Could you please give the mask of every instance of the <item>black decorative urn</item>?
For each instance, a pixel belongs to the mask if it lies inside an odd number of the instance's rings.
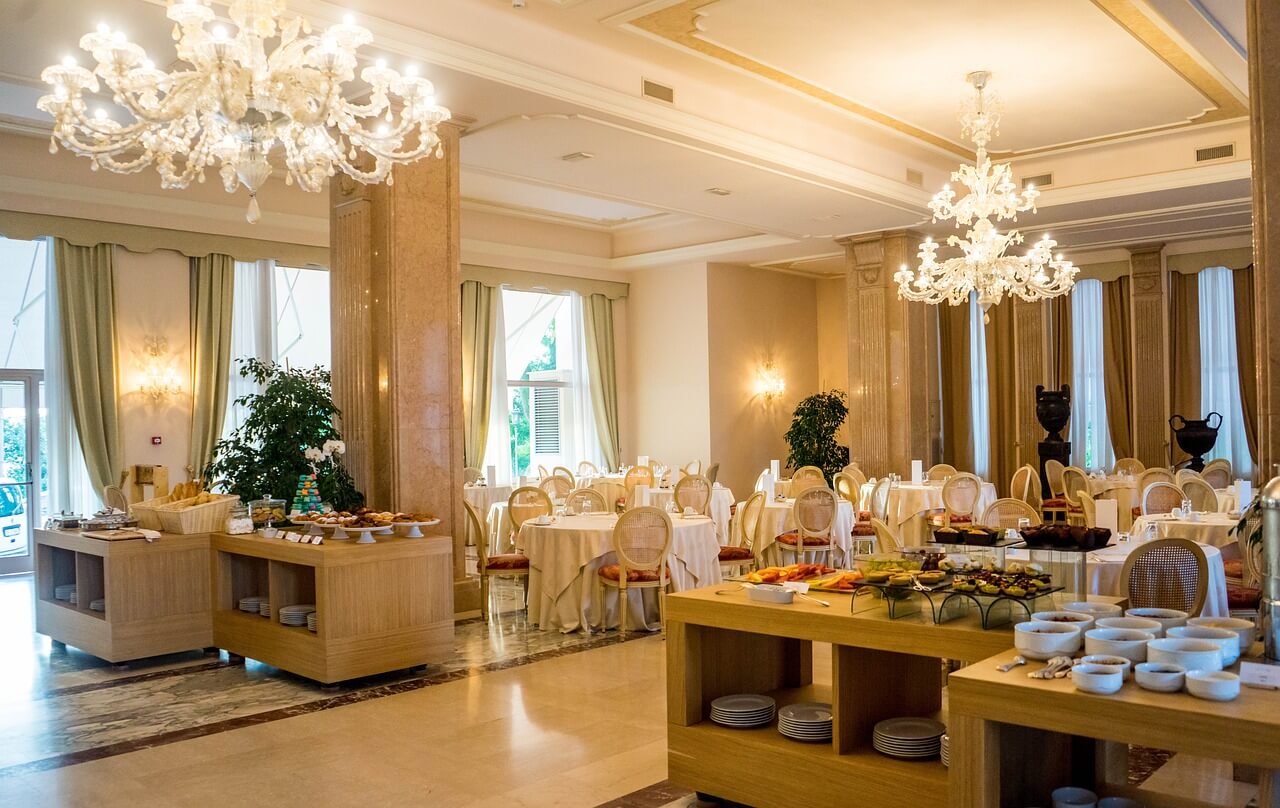
[[[1174,434],[1177,445],[1190,457],[1186,467],[1198,472],[1203,471],[1205,464],[1203,456],[1213,450],[1222,421],[1222,416],[1216,412],[1211,412],[1207,418],[1202,420],[1192,420],[1176,414],[1169,419],[1169,424]],[[1211,427],[1210,421],[1215,421]]]
[[[1058,391],[1046,390],[1043,385],[1036,386],[1036,416],[1042,427],[1049,433],[1045,440],[1038,443],[1042,489],[1048,498],[1050,489],[1045,469],[1048,460],[1056,460],[1065,466],[1070,464],[1070,443],[1062,438],[1061,431],[1069,423],[1071,411],[1071,393],[1069,385],[1063,384]]]

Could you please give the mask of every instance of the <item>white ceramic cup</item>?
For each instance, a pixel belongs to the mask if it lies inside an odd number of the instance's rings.
[[[1092,808],[1097,806],[1098,797],[1095,793],[1087,789],[1075,787],[1063,787],[1054,790],[1051,795],[1054,808]]]

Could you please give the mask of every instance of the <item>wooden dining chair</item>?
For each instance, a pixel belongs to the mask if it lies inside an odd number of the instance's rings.
[[[600,470],[592,461],[582,460],[577,464],[577,477],[595,477],[600,476]]]
[[[753,491],[764,491],[764,479],[770,472],[769,468],[765,468],[759,473],[753,486]]]
[[[1232,468],[1230,462],[1224,459],[1215,459],[1206,464],[1201,476],[1205,482],[1215,489],[1227,488],[1232,482]]]
[[[902,548],[901,538],[896,531],[880,518],[872,517],[870,522],[875,538],[875,552],[880,554],[899,552]]]
[[[1042,505],[1042,489],[1038,470],[1030,464],[1025,464],[1015,471],[1010,484],[1010,497],[1020,500],[1026,503],[1039,514]]]
[[[792,498],[798,497],[800,493],[811,487],[826,487],[825,475],[821,469],[815,466],[802,466],[793,473],[791,480],[791,489],[790,494]]]
[[[860,489],[855,480],[852,476],[844,472],[837,472],[833,477],[833,490],[843,499],[851,503],[856,511],[858,508],[858,502],[860,495]]]
[[[765,493],[758,491],[752,493],[736,512],[731,537],[731,544],[720,546],[718,559],[723,573],[736,574],[744,568],[750,569],[760,563],[755,555],[760,521],[765,505]]]
[[[704,476],[714,485],[717,481],[718,474],[720,467],[720,463],[716,462],[710,464],[706,469]]]
[[[1181,610],[1196,617],[1202,611],[1207,594],[1208,578],[1208,564],[1203,548],[1191,540],[1176,538],[1165,538],[1142,543],[1126,558],[1122,573],[1122,594],[1128,597],[1130,608],[1161,608]]]
[[[552,471],[553,476],[562,476],[569,480],[571,487],[577,487],[576,479],[574,474],[571,470],[564,466],[555,466]]]
[[[646,506],[631,509],[620,516],[613,529],[612,540],[616,563],[605,565],[598,570],[597,579],[603,589],[601,601],[605,601],[604,594],[611,590],[617,593],[620,637],[626,637],[628,609],[627,591],[631,589],[657,589],[660,620],[664,625],[665,592],[669,583],[668,566],[673,534],[673,524],[669,515],[659,508]]]
[[[628,470],[624,476],[623,483],[629,501],[632,492],[637,485],[646,485],[651,488],[654,487],[654,474],[653,469],[649,466],[634,466]]]
[[[1113,465],[1113,474],[1120,474],[1122,473],[1136,476],[1141,474],[1146,469],[1145,465],[1139,459],[1131,457],[1118,458]]]
[[[483,472],[477,468],[468,466],[464,468],[464,484],[467,485],[473,484],[483,476]]]
[[[1088,492],[1090,488],[1087,474],[1080,468],[1074,465],[1065,467],[1062,474],[1063,486],[1063,497],[1067,503],[1067,522],[1081,522],[1083,518],[1083,511],[1079,495],[1080,491]]]
[[[875,482],[868,503],[868,510],[871,518],[878,519],[887,524],[891,521],[889,515],[891,496],[895,482],[892,477],[886,476]]]
[[[517,535],[525,521],[543,515],[551,515],[554,511],[554,506],[550,497],[542,488],[531,486],[525,486],[514,490],[508,500],[508,515],[512,528],[513,534]]]
[[[853,474],[841,471],[833,476],[833,487],[840,498],[850,503],[854,518],[851,534],[855,544],[855,553],[865,552],[874,541],[874,531],[870,524],[870,514],[860,509],[861,490],[865,480],[859,481],[858,477]],[[855,470],[855,474],[861,474]]]
[[[845,473],[857,472],[863,475],[865,480],[865,474],[863,474],[858,463],[852,461],[844,466],[842,470]]]
[[[463,501],[468,529],[475,544],[477,556],[477,570],[480,581],[481,616],[485,621],[489,620],[491,595],[490,588],[490,579],[496,577],[518,578],[522,580],[526,610],[528,601],[528,580],[530,565],[528,557],[518,553],[490,555],[482,520],[477,509],[472,503]]]
[[[776,537],[784,563],[789,555],[798,563],[806,563],[807,557],[812,559],[809,563],[816,563],[824,559],[826,564],[833,558],[835,542],[832,528],[838,508],[836,493],[824,485],[805,488],[795,499],[792,508],[792,517],[797,527]]]
[[[848,469],[841,472],[851,478],[853,481],[855,495],[854,504],[855,509],[864,509],[865,501],[864,503],[863,489],[867,482],[867,476],[858,468],[855,466],[845,468]]]
[[[1153,467],[1145,470],[1137,479],[1135,493],[1137,504],[1132,507],[1132,517],[1136,519],[1142,515],[1142,502],[1147,488],[1154,483],[1159,482],[1174,484],[1175,480],[1173,472],[1165,468]]]
[[[982,488],[982,480],[974,474],[966,472],[958,472],[948,477],[942,488],[941,495],[943,503],[943,511],[929,519],[933,524],[945,527],[955,524],[971,523],[975,517],[974,513]]]
[[[1172,483],[1162,482],[1155,482],[1147,487],[1143,493],[1141,506],[1143,515],[1162,514],[1170,513],[1173,509],[1181,506],[1182,501],[1185,497],[1183,490],[1178,486]]]
[[[682,469],[686,475],[701,475],[703,465],[701,460],[696,459],[689,462],[682,467]]]
[[[986,527],[1005,529],[1012,528],[1019,528],[1019,519],[1028,519],[1032,526],[1040,525],[1042,520],[1039,512],[1029,504],[1023,500],[1010,497],[998,499],[987,507],[983,512],[979,522]]]
[[[1063,475],[1065,467],[1059,460],[1050,459],[1045,461],[1045,475],[1049,488],[1049,496],[1042,501],[1041,511],[1045,520],[1050,522],[1067,521],[1068,503],[1064,495],[1064,488]]]
[[[547,468],[543,465],[539,464],[537,468],[540,480],[546,478],[551,475]]]
[[[701,475],[686,475],[677,482],[674,488],[673,498],[678,512],[683,512],[686,507],[692,507],[698,514],[707,515],[709,510],[712,486],[709,480]]]
[[[563,501],[575,487],[572,479],[557,473],[543,479],[539,486],[553,501]]]
[[[1175,475],[1175,483],[1179,486],[1183,485],[1188,479],[1203,479],[1199,472],[1188,468],[1184,468],[1177,471]]]
[[[1201,512],[1210,513],[1218,511],[1218,499],[1216,491],[1207,481],[1201,478],[1189,478],[1181,486],[1185,498],[1191,501],[1193,510]]]
[[[588,513],[608,513],[612,511],[605,496],[598,490],[591,488],[575,488],[565,498],[565,508],[579,514]]]
[[[930,467],[927,472],[928,479],[932,481],[941,480],[945,481],[959,472],[955,466],[945,463],[937,463]]]
[[[1095,497],[1086,489],[1081,489],[1079,498],[1081,509],[1081,522],[1086,527],[1092,528],[1097,527],[1097,515]]]

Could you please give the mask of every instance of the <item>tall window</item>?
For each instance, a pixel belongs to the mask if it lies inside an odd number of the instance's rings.
[[[1207,268],[1199,273],[1200,362],[1201,370],[1201,402],[1202,418],[1215,411],[1222,415],[1222,423],[1214,449],[1205,459],[1225,458],[1232,463],[1233,473],[1239,478],[1251,478],[1253,471],[1253,460],[1250,453],[1245,432],[1240,390],[1237,347],[1236,342],[1232,270],[1224,267]]]
[[[329,272],[325,270],[276,266],[274,273],[274,295],[276,307],[275,359],[281,363],[287,362],[293,367],[330,366],[331,351],[330,338],[330,299]]]
[[[984,314],[977,301],[977,293],[970,293],[970,363],[972,370],[970,382],[971,411],[973,423],[974,473],[984,479],[989,478],[990,464],[990,415]]]
[[[1110,469],[1114,463],[1114,453],[1109,433],[1104,387],[1105,357],[1103,347],[1103,305],[1101,280],[1086,279],[1077,281],[1071,293],[1072,318],[1072,408],[1070,424],[1071,464],[1087,469]]]

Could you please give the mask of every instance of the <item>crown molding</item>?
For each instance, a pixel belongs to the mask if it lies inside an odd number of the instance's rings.
[[[653,221],[671,215],[661,212],[633,219],[617,220],[600,220],[563,213],[514,205],[497,201],[463,197],[460,202],[461,209],[517,218],[570,227],[608,233],[616,232],[621,229]]]
[[[611,258],[585,255],[556,250],[477,239],[462,238],[462,262],[467,263],[490,261],[494,258],[521,259],[608,271],[624,271],[711,259],[717,256],[752,249],[761,249],[794,244],[796,240],[769,234],[757,235]],[[522,268],[518,263],[507,268]]]
[[[1078,185],[1049,188],[1042,191],[1036,208],[1043,210],[1054,206],[1198,186],[1251,178],[1251,160],[1237,160],[1229,162],[1193,167],[1126,178],[1121,178]]]

